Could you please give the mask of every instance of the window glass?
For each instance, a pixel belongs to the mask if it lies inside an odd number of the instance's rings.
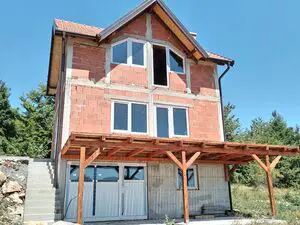
[[[137,167],[129,166],[125,166],[124,169],[124,180],[144,180],[144,167]]]
[[[133,42],[132,43],[132,64],[140,65],[144,65],[144,45],[143,43]]]
[[[182,73],[184,72],[183,65],[183,59],[175,53],[174,52],[170,50],[169,52],[170,54],[170,67],[171,71]]]
[[[127,63],[127,41],[123,42],[114,46],[113,46],[112,50],[113,58],[113,62],[116,63]]]
[[[142,104],[136,104],[132,103],[131,113],[132,113],[131,117],[132,125],[132,132],[139,132],[146,133],[147,131],[147,109],[146,105]]]
[[[70,181],[73,182],[78,182],[79,178],[79,166],[75,165],[71,165],[70,170]],[[87,182],[92,182],[94,178],[94,167],[92,166],[88,166],[85,170],[84,181]]]
[[[186,109],[178,108],[173,108],[173,115],[174,133],[176,135],[187,135],[187,122],[186,113]]]
[[[117,166],[97,166],[96,177],[97,181],[106,182],[117,182],[119,179],[119,167]]]
[[[188,169],[187,170],[187,176],[188,184],[188,188],[193,189],[193,188],[197,188],[196,185],[196,176],[195,172],[196,172],[195,168],[190,168]],[[177,182],[178,183],[177,188],[180,189],[182,188],[182,170],[180,169],[178,169],[178,173]]]
[[[157,107],[156,116],[157,122],[156,127],[157,125],[157,137],[169,137],[169,131],[168,114],[168,108],[163,108]]]
[[[115,103],[114,106],[114,129],[117,130],[128,130],[128,104],[120,103]]]

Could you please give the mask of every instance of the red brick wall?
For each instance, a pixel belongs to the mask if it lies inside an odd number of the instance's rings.
[[[198,94],[205,95],[214,96],[216,95],[216,91],[214,74],[214,67],[209,65],[197,64],[199,65],[191,65],[190,69],[191,79],[191,90],[193,94]]]
[[[82,79],[95,81],[99,81],[104,79],[105,75],[105,48],[90,46],[91,45],[80,44],[75,42],[73,45],[73,52],[72,79]]]

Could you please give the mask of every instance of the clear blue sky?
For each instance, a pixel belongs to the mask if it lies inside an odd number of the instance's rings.
[[[164,0],[168,6],[189,30],[198,33],[198,40],[204,48],[235,59],[236,63],[223,81],[225,102],[229,101],[237,106],[236,114],[240,117],[244,127],[249,125],[252,119],[259,116],[267,119],[272,111],[276,109],[282,114],[291,126],[299,124],[300,112],[300,72],[299,68],[300,58],[300,0],[283,0],[253,0],[249,1],[233,0],[229,1],[213,0],[209,1],[205,0]],[[93,0],[89,1],[61,0],[44,1],[38,0],[11,0],[1,2],[0,15],[0,25],[1,29],[0,42],[0,79],[4,80],[11,89],[11,102],[13,106],[19,106],[18,97],[29,90],[37,87],[39,81],[46,82],[49,58],[51,30],[54,17],[96,26],[105,27],[137,5],[142,0]]]

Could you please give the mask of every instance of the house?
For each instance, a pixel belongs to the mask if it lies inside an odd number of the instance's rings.
[[[226,66],[225,73],[234,64],[233,60],[205,50],[197,41],[196,34],[188,31],[161,0],[147,0],[105,29],[56,19],[53,26],[47,90],[48,95],[55,95],[56,105],[55,123],[53,133],[52,156],[55,160],[55,182],[63,201],[64,219],[80,223],[90,221],[143,219],[162,219],[166,215],[172,218],[182,218],[187,224],[190,214],[202,214],[205,207],[215,207],[224,212],[232,209],[230,191],[229,178],[236,165],[255,160],[266,170],[269,180],[271,172],[282,155],[291,155],[297,153],[298,149],[279,146],[253,145],[224,142],[221,100],[218,80],[220,76],[217,71],[217,66]],[[272,189],[272,182],[269,182],[272,211],[275,216],[275,204]],[[278,156],[270,167],[269,156]],[[266,159],[266,163],[261,161],[262,156]],[[227,165],[234,165],[231,169]]]

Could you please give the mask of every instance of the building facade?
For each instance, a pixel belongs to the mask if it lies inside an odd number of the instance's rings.
[[[106,29],[89,26],[61,20],[54,21],[48,81],[48,95],[55,95],[56,103],[56,111],[52,150],[52,156],[56,162],[56,175],[60,196],[64,203],[63,207],[66,220],[76,220],[78,179],[79,179],[79,160],[61,157],[61,151],[72,133],[78,133],[149,137],[156,137],[164,139],[181,140],[223,141],[223,127],[217,69],[218,65],[233,65],[233,61],[229,59],[204,50],[196,41],[196,34],[187,32],[185,28],[161,1],[146,1]],[[96,160],[85,169],[83,203],[83,221],[91,221],[136,219],[160,219],[166,217],[179,218],[183,216],[182,199],[182,171],[172,162],[163,162],[136,160],[123,160],[116,149],[103,154],[115,160],[100,160]],[[224,163],[205,163],[205,154],[201,157],[204,163],[197,163],[187,169],[190,214],[202,214],[204,206],[212,206],[230,210],[230,200],[228,182],[225,178]],[[139,149],[126,155],[129,157],[140,154]]]

